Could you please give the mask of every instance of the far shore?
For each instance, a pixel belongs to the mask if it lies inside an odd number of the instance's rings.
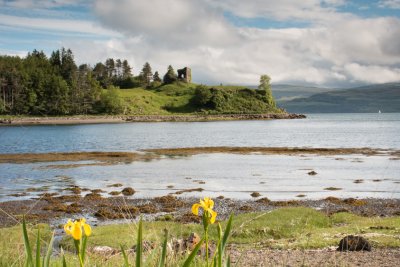
[[[9,116],[0,117],[0,126],[25,125],[61,125],[84,124],[100,124],[117,123],[140,122],[191,122],[214,121],[243,120],[261,120],[284,119],[301,119],[307,117],[302,114],[280,113],[270,113],[268,114],[230,114],[210,115],[192,114],[188,115],[184,114],[180,115],[111,115],[97,116],[93,115],[87,116],[53,117],[7,117]]]

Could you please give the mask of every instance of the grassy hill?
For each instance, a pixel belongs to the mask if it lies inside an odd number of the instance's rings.
[[[286,101],[278,101],[278,105],[289,112],[306,113],[366,113],[370,112],[374,113],[380,110],[383,112],[400,112],[400,83],[388,83],[384,84],[372,85],[348,89],[338,90],[332,90],[327,92],[314,94],[308,97],[298,98]]]
[[[122,89],[118,91],[123,100],[125,114],[141,114],[146,115],[155,114],[160,115],[197,113],[208,114],[246,114],[276,112],[282,111],[268,105],[265,98],[265,91],[252,89],[240,86],[202,86],[179,82],[172,84],[164,85],[154,88],[148,89],[142,88]]]

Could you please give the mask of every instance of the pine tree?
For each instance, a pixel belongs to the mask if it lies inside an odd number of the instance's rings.
[[[147,61],[144,65],[140,74],[139,77],[143,85],[147,87],[149,86],[153,77],[152,70],[150,65]]]
[[[156,82],[162,82],[161,77],[160,79],[158,71],[156,71],[153,76],[153,81]]]
[[[164,76],[163,78],[163,82],[166,84],[170,84],[176,81],[177,81],[177,76],[172,66],[170,65],[169,64],[167,72]]]
[[[129,64],[127,60],[124,60],[122,63],[122,70],[123,74],[122,74],[124,79],[132,77],[132,69]]]

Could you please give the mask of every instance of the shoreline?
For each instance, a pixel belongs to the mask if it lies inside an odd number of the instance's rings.
[[[0,216],[0,228],[12,226],[24,215],[29,222],[36,223],[48,223],[53,224],[64,218],[82,216],[97,224],[119,224],[125,222],[127,217],[136,220],[141,217],[146,221],[154,221],[161,216],[170,215],[174,217],[176,222],[187,223],[198,223],[198,217],[191,215],[190,210],[192,204],[197,202],[199,198],[191,197],[182,197],[172,194],[159,197],[145,198],[139,198],[124,196],[116,196],[104,197],[92,189],[85,194],[77,194],[61,195],[49,193],[43,193],[40,197],[22,200],[15,200],[0,202],[0,208],[4,216]],[[400,199],[372,198],[342,198],[330,197],[314,200],[299,200],[273,201],[265,197],[261,197],[250,200],[245,200],[220,197],[214,199],[219,217],[223,220],[228,218],[231,213],[240,214],[263,212],[269,212],[278,208],[299,207],[311,208],[328,215],[336,213],[345,212],[365,217],[391,217],[400,215]]]
[[[196,122],[219,121],[244,120],[261,120],[284,119],[299,119],[306,118],[306,116],[302,114],[286,113],[269,113],[267,114],[232,114],[210,115],[198,115],[194,114],[188,115],[128,115],[114,116],[110,115],[100,116],[81,116],[59,117],[28,117],[0,118],[0,126],[31,125],[63,125],[86,124],[98,124],[119,123],[142,122]]]

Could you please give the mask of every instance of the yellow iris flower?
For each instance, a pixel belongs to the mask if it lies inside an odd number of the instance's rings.
[[[204,200],[200,200],[200,202],[198,203],[193,204],[192,209],[192,213],[196,215],[200,214],[199,213],[199,208],[202,208],[205,213],[210,217],[210,222],[211,224],[215,223],[216,218],[218,213],[212,210],[214,206],[214,202],[211,198],[205,197]]]
[[[79,240],[82,238],[83,232],[86,236],[90,236],[91,234],[91,228],[89,224],[86,224],[86,220],[83,218],[73,222],[69,219],[67,223],[64,225],[64,229],[66,233],[66,234],[71,235],[75,240]]]

